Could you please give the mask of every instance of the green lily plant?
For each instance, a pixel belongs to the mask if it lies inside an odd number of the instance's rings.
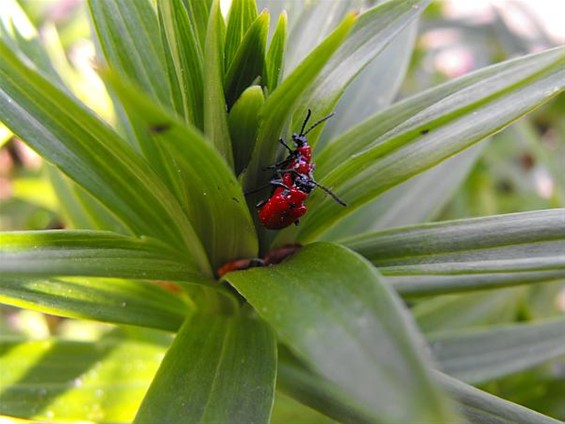
[[[64,211],[65,229],[0,233],[0,303],[65,317],[113,324],[112,328],[87,341],[54,336],[39,340],[1,336],[0,414],[31,419],[150,423],[398,423],[553,423],[554,419],[473,387],[541,364],[564,354],[563,319],[554,317],[517,323],[513,320],[518,303],[526,310],[530,287],[563,279],[564,209],[555,209],[423,224],[444,192],[450,194],[463,178],[462,169],[481,153],[476,145],[559,94],[565,85],[564,48],[555,48],[489,66],[377,110],[357,113],[368,100],[359,79],[380,87],[383,98],[394,99],[412,50],[414,24],[427,5],[427,0],[390,0],[357,10],[358,2],[291,2],[287,16],[279,1],[261,12],[253,0],[234,0],[225,19],[216,0],[87,0],[98,55],[95,68],[109,90],[115,111],[112,123],[103,119],[78,99],[37,38],[27,38],[9,26],[2,26],[0,45],[0,121],[48,162],[51,179]],[[318,188],[311,193],[301,222],[279,231],[266,230],[258,219],[255,204],[270,195],[269,189],[258,191],[273,175],[265,169],[286,155],[277,140],[298,131],[309,108],[315,121],[337,109],[337,115],[307,135],[314,149],[315,178],[347,203],[343,208]],[[239,267],[219,277],[217,270],[230,261],[263,258],[277,248],[292,244],[296,251],[274,266]]]

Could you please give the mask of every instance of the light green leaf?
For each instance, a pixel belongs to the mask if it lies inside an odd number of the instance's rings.
[[[79,422],[90,421],[100,423],[130,423],[160,363],[160,359],[170,342],[169,334],[144,331],[131,332],[130,337],[114,330],[94,342],[84,342],[52,339],[36,341],[31,341],[10,337],[0,338],[0,367],[2,374],[0,381],[0,414],[35,419],[44,422]]]
[[[268,268],[258,268],[227,274],[225,278],[243,295],[263,318],[277,330],[282,340],[314,369],[354,399],[359,415],[371,417],[378,423],[434,422],[458,422],[456,417],[434,386],[427,371],[427,360],[423,353],[423,342],[402,305],[371,265],[361,257],[342,247],[325,243],[317,243],[306,247],[279,265]]]
[[[182,0],[164,0],[157,3],[161,28],[166,40],[166,53],[170,58],[173,68],[168,71],[177,105],[177,111],[182,111],[179,115],[184,117],[185,121],[203,130],[203,113],[202,109],[203,99],[203,53],[196,33]]]
[[[492,326],[487,329],[482,329],[452,332],[431,333],[428,337],[434,356],[439,361],[441,370],[453,377],[471,384],[479,384],[538,365],[546,361],[565,354],[565,344],[563,340],[565,325],[563,318],[537,322],[499,326]]]
[[[265,84],[269,92],[273,92],[275,90],[279,83],[280,78],[283,72],[283,62],[286,45],[287,31],[287,13],[283,10],[279,16],[278,22],[271,40],[265,60],[266,61],[264,74]]]
[[[350,205],[346,208],[339,207],[322,192],[314,192],[309,203],[311,212],[305,217],[299,230],[298,241],[305,242],[313,240],[342,218],[389,189],[439,163],[503,128],[560,92],[565,84],[564,56],[562,49],[555,49],[502,63],[482,70],[399,103],[359,125],[330,144],[317,159],[320,182],[328,187]]]
[[[203,250],[179,204],[149,165],[145,162],[111,129],[72,98],[25,65],[0,41],[0,119],[47,160],[55,165],[112,211],[134,234],[151,236],[175,246],[186,254],[186,261],[204,272],[209,272],[209,266]]]
[[[165,56],[159,33],[158,21],[154,10],[149,0],[124,1],[114,0],[89,0],[88,5],[100,46],[108,64],[122,76],[134,82],[153,98],[158,100],[164,105],[172,107],[172,94],[165,66]]]
[[[256,140],[259,123],[259,119],[258,115],[263,105],[265,100],[262,87],[254,85],[245,90],[233,106],[229,114],[228,121],[231,137],[233,141],[233,149],[236,174],[239,174],[247,165]]]
[[[12,232],[0,233],[0,268],[3,277],[16,277],[85,276],[114,277],[162,280],[178,280],[185,281],[193,278],[198,281],[204,280],[197,269],[187,262],[181,253],[157,240],[148,238],[133,238],[109,232],[97,231],[83,231],[51,230],[49,231]]]
[[[231,143],[227,119],[227,108],[224,93],[224,47],[225,25],[220,9],[219,0],[214,0],[211,8],[204,52],[204,131],[208,140],[214,145],[226,162],[233,168],[233,155],[231,149]]]
[[[247,88],[264,73],[266,44],[269,25],[270,14],[265,11],[260,14],[247,31],[225,75],[224,90],[228,109],[232,107],[233,103],[237,100],[243,91]]]
[[[134,422],[141,423],[171,422],[210,423],[232,422],[237,423],[268,423],[273,402],[276,370],[276,342],[272,330],[260,321],[240,316],[230,317],[215,315],[193,315],[180,329],[145,397]]]
[[[152,132],[159,145],[166,149],[174,160],[175,168],[170,170],[178,176],[174,179],[183,185],[176,188],[179,198],[183,198],[184,211],[198,233],[199,239],[203,243],[215,269],[234,258],[243,257],[254,257],[257,253],[257,241],[251,217],[238,181],[226,163],[213,148],[196,129],[180,122],[130,85],[116,77],[112,72],[105,72],[105,79],[113,88],[127,108],[142,117],[147,124],[147,129]]]
[[[460,410],[466,417],[470,423],[477,424],[559,424],[561,422],[524,407],[489,394],[441,373],[437,373],[436,378],[443,388],[448,391],[451,395],[460,405]]]
[[[402,295],[425,295],[491,288],[559,279],[565,277],[563,266],[565,262],[565,209],[553,209],[480,218],[428,224],[364,234],[341,240],[347,246],[369,259],[393,284]]]
[[[228,17],[228,21],[226,33],[225,48],[225,68],[227,69],[231,66],[244,37],[258,16],[257,6],[255,0],[233,0],[231,4]]]
[[[0,279],[0,302],[4,304],[69,318],[86,319],[118,324],[125,324],[174,332],[178,330],[184,319],[194,308],[181,300],[178,293],[170,292],[156,283],[104,278],[51,278],[47,279],[19,278],[12,278],[8,275],[3,275]]]
[[[285,79],[266,101],[261,114],[263,118],[259,131],[258,137],[245,178],[245,189],[255,189],[268,179],[268,174],[262,171],[264,167],[273,164],[278,146],[277,141],[288,118],[295,108],[301,101],[301,95],[312,83],[350,31],[355,21],[355,16],[350,14],[343,21],[340,26],[301,63],[292,74]]]

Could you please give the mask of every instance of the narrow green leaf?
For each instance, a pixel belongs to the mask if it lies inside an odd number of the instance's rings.
[[[213,0],[183,0],[193,27],[194,27],[201,46],[202,52],[205,48],[207,27],[209,21],[210,9],[212,8]]]
[[[184,211],[197,231],[199,238],[203,244],[215,269],[233,258],[244,257],[254,257],[257,253],[257,240],[252,220],[239,184],[233,173],[218,153],[197,130],[180,122],[126,82],[120,80],[112,72],[105,72],[105,79],[113,88],[127,108],[142,117],[160,146],[166,149],[174,160],[176,179],[182,185],[177,188],[178,197],[183,199]]]
[[[244,37],[258,16],[257,6],[255,0],[233,0],[231,4],[228,17],[228,21],[226,33],[225,48],[225,68],[227,69],[231,66],[242,41]]]
[[[234,422],[239,423],[268,423],[273,402],[276,370],[276,341],[271,329],[260,321],[242,317],[194,315],[182,326],[155,377],[135,419],[135,423],[177,422],[206,423]]]
[[[486,329],[436,333],[430,334],[428,338],[435,358],[439,361],[441,370],[453,377],[471,384],[479,384],[538,365],[546,361],[565,354],[565,344],[563,340],[565,325],[563,318],[538,322],[490,327]]]
[[[296,121],[300,121],[308,108],[315,108],[317,116],[323,116],[330,112],[347,87],[360,72],[393,40],[396,35],[419,16],[430,0],[390,0],[381,3],[359,15],[355,25],[346,39],[326,65],[309,89],[302,97],[302,106],[298,108],[295,114]],[[321,129],[312,132],[309,136],[309,144],[314,145],[317,139],[316,135]]]
[[[212,6],[209,19],[204,54],[204,131],[208,139],[216,148],[227,163],[233,168],[233,157],[231,149],[231,143],[227,121],[227,108],[224,95],[224,47],[225,25],[220,9],[219,0],[214,0]]]
[[[239,97],[243,91],[247,88],[258,78],[264,73],[265,51],[269,25],[270,14],[265,10],[257,18],[248,29],[225,75],[224,89],[228,108],[231,108],[233,104]]]
[[[565,84],[564,58],[562,48],[548,51],[505,62],[483,70],[400,103],[368,120],[351,130],[329,145],[318,158],[318,176],[325,175],[319,182],[331,188],[350,205],[346,208],[337,207],[334,202],[322,193],[313,193],[309,204],[311,211],[305,218],[299,230],[298,239],[303,242],[313,240],[342,218],[389,189],[437,164],[503,128],[560,92]]]
[[[459,422],[431,381],[422,347],[423,342],[400,302],[371,265],[361,257],[340,246],[324,243],[317,243],[306,247],[278,266],[267,268],[257,268],[229,274],[225,277],[251,304],[262,317],[277,330],[282,340],[305,360],[308,365],[335,384],[355,401],[360,414],[371,417],[378,423],[435,422]]]
[[[203,98],[203,53],[194,28],[182,0],[164,0],[157,3],[160,21],[167,43],[166,53],[170,55],[173,69],[169,71],[175,73],[169,76],[172,81],[171,85],[175,87],[174,94],[179,97],[182,107],[180,115],[184,117],[186,122],[203,130],[203,114],[202,110]]]
[[[0,233],[0,267],[3,277],[15,277],[86,276],[153,279],[158,280],[178,280],[185,281],[192,278],[203,280],[197,269],[186,260],[181,253],[157,240],[144,237],[137,239],[109,232],[97,231],[86,231],[52,230],[48,231],[12,232]]]
[[[258,115],[263,105],[265,100],[262,87],[254,85],[245,90],[236,102],[230,111],[228,121],[231,137],[233,141],[233,149],[236,174],[239,174],[246,167],[255,144],[259,125],[259,119]]]
[[[34,341],[5,336],[0,339],[0,367],[2,374],[0,381],[0,414],[15,417],[23,417],[48,422],[70,422],[131,423],[139,404],[159,365],[160,359],[170,342],[170,335],[160,332],[134,332],[128,336],[116,330],[92,342],[53,339]]]
[[[132,80],[146,92],[164,105],[172,107],[172,94],[165,66],[165,56],[159,33],[158,21],[154,9],[149,0],[124,1],[114,0],[99,1],[95,0],[89,0],[88,5],[100,46],[108,64],[122,76]]]
[[[484,144],[480,143],[404,182],[385,192],[380,196],[356,210],[320,236],[321,240],[338,242],[343,239],[368,232],[432,221],[442,211],[444,206],[452,199],[456,191],[463,183],[471,171],[484,150]]]
[[[179,204],[149,165],[145,162],[111,129],[73,99],[34,71],[26,66],[0,41],[0,117],[13,131],[47,160],[56,166],[101,202],[137,235],[148,235],[174,245],[186,254],[186,261],[199,267],[205,273],[210,271],[201,246]]]
[[[107,278],[51,278],[47,279],[15,278],[3,274],[0,280],[0,302],[4,304],[69,318],[85,319],[118,324],[125,324],[174,332],[178,329],[192,308],[178,296],[155,283]]]
[[[245,188],[253,189],[261,185],[261,181],[267,179],[268,175],[261,170],[265,167],[274,163],[276,151],[279,146],[277,141],[288,118],[295,108],[301,101],[301,95],[312,83],[350,31],[355,21],[355,16],[350,14],[343,21],[339,27],[302,62],[290,76],[285,79],[266,101],[262,111],[263,120],[260,127],[257,144],[254,149],[250,163],[245,176]]]
[[[403,295],[425,295],[491,288],[565,278],[565,256],[562,252],[565,247],[565,209],[546,210],[421,225],[364,234],[341,240],[344,244],[372,261],[384,275],[390,278],[396,289]]]
[[[283,62],[287,38],[287,13],[283,10],[279,16],[278,22],[271,40],[265,60],[266,62],[264,76],[265,84],[271,94],[277,87],[283,71]]]
[[[460,405],[460,410],[466,417],[470,423],[477,424],[558,424],[561,422],[524,407],[489,394],[441,373],[437,373],[436,378],[443,388],[448,391],[451,395]]]

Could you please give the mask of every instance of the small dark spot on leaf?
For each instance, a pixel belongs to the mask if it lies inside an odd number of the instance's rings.
[[[237,198],[233,197],[232,196],[232,200],[239,204],[239,200]]]
[[[162,133],[170,129],[171,128],[171,124],[169,123],[159,123],[161,124],[157,124],[150,126],[150,131],[154,133]]]
[[[429,133],[431,131],[428,129],[424,129],[420,131],[420,134],[424,135]]]

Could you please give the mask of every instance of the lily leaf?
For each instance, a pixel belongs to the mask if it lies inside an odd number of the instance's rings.
[[[166,53],[169,57],[173,68],[168,70],[178,111],[185,118],[185,122],[189,123],[203,130],[203,114],[201,105],[203,101],[203,53],[195,30],[182,0],[164,0],[157,3],[159,18],[167,46]]]
[[[371,416],[376,422],[391,423],[424,421],[431,422],[459,422],[446,401],[434,386],[428,373],[428,363],[422,348],[423,341],[401,303],[372,266],[363,258],[340,246],[324,243],[308,245],[280,265],[268,268],[256,268],[240,272],[228,273],[225,277],[249,302],[256,310],[279,334],[282,340],[310,366],[350,396],[361,416]]]
[[[350,130],[326,147],[317,159],[320,182],[330,188],[348,204],[347,208],[339,207],[323,193],[313,192],[309,204],[310,212],[304,219],[297,236],[298,241],[305,242],[314,240],[342,218],[386,191],[495,133],[559,93],[565,85],[564,57],[562,49],[558,48],[530,55],[492,66],[399,103]]]
[[[265,62],[264,58],[265,54],[270,15],[266,10],[260,14],[247,31],[229,67],[226,72],[224,87],[226,102],[229,110],[242,93],[249,86],[264,73]]]
[[[476,424],[558,424],[561,422],[549,417],[538,413],[532,410],[489,394],[466,384],[444,374],[438,373],[436,375],[437,380],[451,395],[459,404],[462,412],[471,423]]]
[[[193,306],[181,300],[178,293],[174,293],[155,283],[119,279],[99,278],[72,278],[68,277],[41,279],[23,278],[12,278],[4,274],[0,279],[0,301],[4,304],[68,318],[85,319],[118,324],[124,324],[173,332],[177,331],[187,315],[193,311]]]
[[[164,241],[185,252],[187,260],[205,273],[209,272],[209,265],[199,240],[177,201],[148,163],[143,160],[110,128],[74,99],[24,64],[5,44],[0,42],[0,119],[47,160],[55,165],[100,201],[138,236],[147,235]]]
[[[224,77],[225,73],[224,62],[224,50],[225,24],[220,9],[219,0],[214,0],[211,8],[205,45],[204,56],[204,131],[208,140],[213,144],[227,163],[233,167],[233,158],[229,130],[227,122],[227,107],[224,94]]]
[[[555,280],[565,277],[564,263],[565,233],[565,209],[553,209],[421,225],[359,235],[341,240],[344,244],[369,259],[394,285],[398,292],[404,295],[428,295],[508,286]]]
[[[120,80],[112,71],[107,71],[103,73],[107,82],[111,85],[126,107],[143,118],[152,134],[174,159],[175,169],[170,170],[178,176],[174,179],[181,184],[175,190],[184,207],[184,211],[198,233],[199,238],[204,245],[215,268],[234,258],[241,257],[252,257],[256,255],[257,241],[251,217],[239,184],[232,171],[218,153],[195,128],[184,124],[157,105],[127,82]]]
[[[155,99],[159,100],[163,105],[172,106],[172,94],[166,69],[164,52],[160,37],[155,36],[159,31],[157,16],[149,0],[138,0],[131,2],[111,0],[103,1],[89,0],[88,5],[101,48],[109,65],[121,75],[134,82]]]
[[[261,321],[240,316],[228,317],[217,315],[194,315],[184,323],[167,353],[144,399],[134,423],[179,422],[201,423],[206,422],[268,423],[274,398],[276,367],[276,341],[271,329]]]
[[[431,333],[428,337],[435,358],[439,361],[441,370],[453,377],[471,384],[478,384],[535,366],[543,362],[565,354],[565,343],[563,343],[563,334],[565,327],[565,321],[560,318],[538,322],[489,327],[488,329],[482,329],[452,332]]]
[[[0,233],[0,268],[3,277],[18,277],[85,276],[115,277],[164,280],[186,280],[192,278],[203,281],[201,274],[176,251],[158,240],[148,238],[138,239],[109,232],[82,230],[71,231],[63,230],[51,230],[48,231],[12,232]]]

